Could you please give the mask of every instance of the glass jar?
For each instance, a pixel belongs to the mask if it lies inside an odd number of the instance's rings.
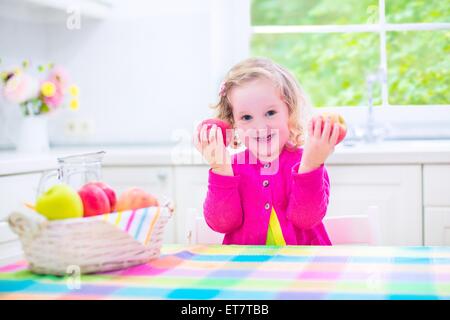
[[[87,183],[93,181],[100,181],[101,177],[101,170],[103,157],[105,153],[103,150],[98,152],[73,155],[58,158],[58,166],[56,170],[44,172],[40,180],[38,187],[37,196],[45,192],[50,181],[56,179],[56,183],[64,183],[70,186],[76,190],[78,190]]]

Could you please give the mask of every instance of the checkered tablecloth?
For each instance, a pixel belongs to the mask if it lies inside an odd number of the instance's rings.
[[[450,299],[450,247],[365,247],[361,246],[347,247],[290,246],[286,247],[204,245],[191,246],[163,245],[161,257],[146,264],[119,271],[93,275],[84,275],[76,279],[72,276],[62,277],[36,275],[29,272],[25,261],[6,266],[0,268],[0,299],[232,299],[236,300],[245,299],[259,300],[266,299]]]

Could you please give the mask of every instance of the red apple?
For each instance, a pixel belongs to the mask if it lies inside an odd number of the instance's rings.
[[[103,182],[90,182],[95,185],[96,185],[102,189],[107,196],[109,201],[110,207],[111,212],[115,210],[115,208],[117,200],[116,194],[115,192],[110,186]]]
[[[81,188],[78,192],[79,196],[80,196],[83,203],[84,213],[84,217],[88,217],[107,213],[111,212],[110,203],[108,197],[102,188],[93,183],[88,183]]]
[[[343,117],[340,115],[336,113],[331,113],[324,112],[321,116],[324,121],[327,117],[330,117],[331,123],[332,125],[336,123],[339,125],[339,135],[336,144],[339,144],[345,138],[347,131],[347,126]],[[323,130],[323,125],[322,127],[322,132]]]
[[[119,198],[116,205],[116,210],[119,211],[137,209],[154,206],[158,206],[159,204],[157,200],[154,196],[139,188],[133,187],[122,193]]]
[[[202,122],[199,126],[200,129],[204,124],[208,124],[207,131],[207,135],[209,135],[209,132],[213,124],[214,125],[215,124],[221,129],[223,138],[224,145],[227,146],[229,145],[232,139],[230,130],[226,130],[228,129],[232,129],[231,125],[228,123],[222,120],[214,118],[210,119],[209,119],[202,121]],[[227,131],[230,132],[227,136]]]

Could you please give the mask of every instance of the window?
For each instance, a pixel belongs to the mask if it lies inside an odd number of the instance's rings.
[[[440,0],[430,1],[386,0],[385,10],[379,10],[385,1],[371,0],[252,0],[252,18],[253,34],[251,44],[252,54],[270,57],[291,69],[311,96],[315,106],[357,106],[366,104],[365,89],[365,77],[379,66],[387,71],[386,96],[383,100],[380,88],[374,92],[374,103],[380,105],[448,105],[450,101],[450,58],[450,7],[448,2]]]
[[[370,74],[380,69],[386,76],[386,82],[380,81],[373,89],[373,102],[379,111],[383,109],[385,120],[398,120],[404,117],[404,112],[408,112],[408,119],[418,121],[442,121],[445,115],[450,122],[450,6],[448,1],[437,0],[251,0],[251,18],[252,32],[250,44],[251,55],[269,57],[290,69],[296,76],[308,94],[314,106],[320,108],[339,108],[340,112],[349,112],[356,107],[365,107],[368,103],[366,78]],[[395,119],[389,119],[388,114],[393,115]]]

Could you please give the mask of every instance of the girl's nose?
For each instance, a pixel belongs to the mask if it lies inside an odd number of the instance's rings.
[[[254,129],[260,131],[266,131],[270,130],[270,127],[267,122],[263,119],[258,121],[254,124]]]

